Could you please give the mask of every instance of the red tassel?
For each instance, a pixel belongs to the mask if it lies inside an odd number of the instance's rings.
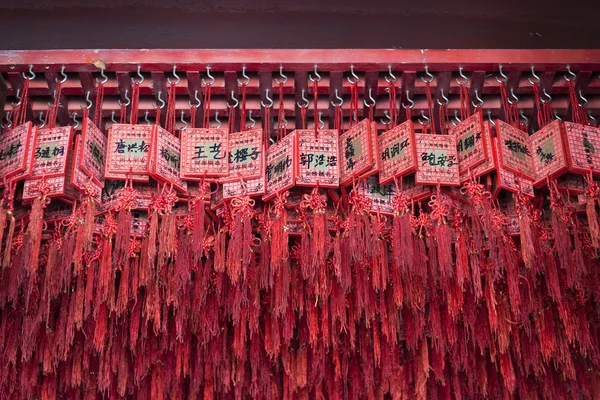
[[[287,214],[285,207],[289,192],[285,192],[282,194],[278,194],[274,204],[274,210],[275,214],[272,222],[271,235],[271,261],[272,273],[279,270],[287,261],[289,257],[288,237],[287,228]]]
[[[41,238],[44,220],[43,221],[44,209],[47,203],[45,195],[43,195],[34,199],[30,213],[30,219],[26,234],[26,238],[23,250],[26,257],[27,266],[29,267],[29,273],[32,277],[36,275],[39,261],[39,254],[41,243]]]
[[[147,263],[148,268],[154,268],[156,259],[157,251],[157,246],[158,222],[159,216],[157,212],[153,211],[149,218],[149,231],[147,245]]]
[[[518,217],[520,231],[521,247],[521,252],[526,268],[530,269],[534,268],[535,258],[535,251],[531,229],[532,229],[529,206],[530,206],[530,200],[528,199],[521,193],[516,196],[516,210]]]
[[[195,264],[199,263],[203,254],[202,249],[202,245],[204,241],[205,229],[205,201],[210,185],[208,182],[201,182],[199,185],[198,194],[194,199],[193,204],[193,231],[192,229],[194,247],[193,250]]]
[[[214,268],[216,272],[224,272],[226,268],[226,260],[225,262],[227,252],[226,247],[226,234],[223,228],[220,228],[216,236],[214,256]]]
[[[16,221],[14,217],[10,211],[8,211],[10,220],[8,233],[6,239],[6,244],[4,250],[2,265],[3,268],[7,268],[11,266],[11,258],[15,228]]]
[[[97,297],[102,303],[108,299],[109,290],[109,286],[112,281],[112,276],[113,272],[112,265],[112,242],[110,237],[106,237],[103,242],[101,259],[98,279],[97,292]],[[95,306],[98,307],[98,304]]]

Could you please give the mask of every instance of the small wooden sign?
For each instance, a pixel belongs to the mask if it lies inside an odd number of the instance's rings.
[[[80,169],[95,182],[102,187],[104,182],[105,162],[105,157],[107,149],[107,138],[95,125],[88,117],[83,122],[80,151],[81,155],[77,162]]]
[[[379,179],[381,184],[385,184],[391,182],[395,176],[402,176],[415,172],[417,167],[417,155],[415,143],[415,136],[414,127],[412,121],[407,121],[401,124],[379,136],[378,141],[380,166]]]
[[[521,175],[518,175],[506,169],[499,165],[497,169],[495,189],[493,192],[494,197],[498,196],[500,189],[507,190],[514,193],[521,191],[526,195],[530,197],[534,197],[534,193],[533,180],[527,178]],[[496,143],[500,139],[496,138]]]
[[[181,140],[161,127],[157,127],[155,131],[153,140],[151,142],[149,164],[148,172],[153,178],[162,183],[171,184],[180,191],[185,192],[187,189],[187,183],[180,178],[181,150]]]
[[[247,180],[264,177],[264,156],[263,131],[260,129],[229,134],[229,175],[221,180],[224,182],[233,182],[238,181],[242,178]]]
[[[151,142],[157,125],[145,125],[115,124],[109,132],[106,156],[106,164],[105,177],[109,179],[126,179],[129,174],[134,174],[133,180],[140,180],[140,175],[147,176],[150,153]]]
[[[470,117],[461,122],[455,126],[449,129],[449,134],[456,136],[458,156],[459,170],[460,175],[468,175],[468,171],[473,169],[485,161],[492,154],[488,154],[487,149],[486,137],[483,133],[483,127],[481,111],[478,111]]]
[[[497,148],[499,165],[504,169],[531,180],[535,180],[535,171],[533,165],[533,154],[530,139],[527,133],[508,124],[500,120],[497,120],[497,129],[498,144]]]
[[[229,173],[229,166],[228,162],[229,148],[228,133],[225,128],[189,128],[181,131],[181,146],[182,150],[181,169],[181,177],[185,180],[199,180],[205,177],[226,177]]]
[[[60,176],[65,176],[67,168],[67,163],[72,144],[73,130],[70,126],[47,129],[39,129],[38,131],[33,150],[33,163],[30,178],[35,179],[45,176],[46,178]]]
[[[252,179],[245,179],[242,181],[228,182],[223,184],[223,198],[224,200],[247,195],[251,197],[264,195],[266,192],[266,181],[265,176],[261,176],[263,177]]]
[[[32,128],[32,122],[26,122],[0,135],[0,176],[8,178],[23,172],[27,169],[27,163],[31,150],[30,144],[31,137],[35,135],[36,129]]]
[[[18,181],[30,177],[33,165],[33,148],[35,141],[37,137],[37,127],[33,127],[27,141],[27,151],[24,156],[25,156],[25,169],[20,172],[14,174],[9,178],[13,181]]]
[[[485,142],[486,150],[487,155],[484,161],[470,170],[471,175],[476,178],[491,172],[496,169],[496,157],[495,152],[493,148],[493,143],[491,133],[491,127],[489,122],[485,121],[483,124],[483,137]],[[468,169],[465,173],[460,176],[461,180],[461,184],[469,180],[470,178]],[[460,169],[460,163],[459,166]]]
[[[296,184],[302,186],[337,188],[340,182],[340,169],[338,151],[338,136],[336,130],[319,130],[316,139],[314,130],[296,130],[296,137],[297,143],[295,160],[297,173]]]
[[[371,123],[368,119],[364,119],[344,133],[339,137],[340,176],[341,184],[345,186],[352,183],[353,178],[359,177],[373,167],[372,150]]]
[[[371,212],[376,213],[386,214],[390,215],[394,213],[393,200],[396,195],[396,187],[395,183],[381,184],[380,185],[378,176],[374,175],[362,181],[359,186],[359,190],[367,197],[371,200]]]
[[[82,150],[83,136],[77,136],[75,140],[74,155],[74,161],[70,173],[70,182],[73,187],[81,192],[85,192],[89,189],[93,190],[92,198],[99,204],[101,200],[102,186],[98,185],[94,179],[85,174],[80,166],[81,164],[81,156],[84,152]]]
[[[594,174],[600,174],[600,129],[590,126],[568,122],[564,123],[567,148],[567,155],[571,172],[583,174],[588,173],[591,169]]]
[[[419,160],[416,175],[416,183],[420,184],[452,186],[460,186],[458,159],[458,152],[456,148],[456,137],[449,135],[416,134],[416,148]]]
[[[266,164],[266,193],[263,197],[264,200],[268,200],[274,197],[276,194],[289,189],[294,186],[297,173],[296,174],[297,163],[293,162],[296,155],[295,149],[296,143],[296,131],[293,131],[282,139],[267,149]]]
[[[361,175],[361,178],[365,178],[379,173],[381,165],[381,162],[379,148],[379,143],[377,126],[377,122],[371,122],[371,136],[372,148],[371,146],[372,152],[372,166],[368,171]]]
[[[536,178],[534,184],[536,188],[543,187],[546,183],[547,178],[554,178],[567,171],[568,167],[565,147],[563,141],[563,135],[560,120],[556,120],[534,133],[530,136],[531,144],[531,148],[534,153],[533,162]]]

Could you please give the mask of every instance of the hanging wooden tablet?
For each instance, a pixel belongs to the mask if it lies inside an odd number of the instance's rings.
[[[264,154],[263,133],[261,129],[258,129],[229,134],[229,175],[221,180],[224,182],[233,182],[238,181],[242,178],[247,180],[264,177]]]
[[[266,193],[263,197],[264,201],[273,198],[276,194],[287,190],[294,186],[297,172],[296,174],[297,163],[293,162],[297,152],[295,152],[296,140],[296,131],[293,131],[271,146],[267,149],[266,162]]]
[[[84,173],[81,167],[81,155],[85,153],[82,148],[83,139],[82,135],[75,138],[74,157],[74,161],[72,164],[70,175],[70,184],[81,193],[87,193],[89,190],[93,190],[92,197],[97,203],[101,203],[102,186],[98,185],[95,180]]]
[[[434,192],[434,188],[431,186],[416,184],[415,179],[415,175],[413,174],[400,178],[402,183],[401,188],[397,188],[398,192],[402,191],[407,197],[415,201],[420,201],[429,198]]]
[[[81,144],[80,149],[81,155],[76,163],[81,171],[93,180],[97,184],[101,186],[104,184],[105,161],[105,157],[107,149],[107,138],[88,117],[83,120],[81,139]]]
[[[390,130],[385,132],[378,137],[378,142],[380,165],[379,179],[381,184],[385,184],[391,182],[395,176],[403,176],[415,172],[417,167],[417,155],[415,143],[415,136],[414,127],[412,121],[407,121]]]
[[[567,173],[567,174],[562,175],[556,179],[556,185],[559,190],[568,191],[572,192],[573,194],[577,194],[584,193],[586,189],[584,182],[584,177],[581,175]]]
[[[531,142],[527,133],[508,124],[500,120],[497,120],[497,155],[500,167],[530,180],[535,179],[535,171],[533,165]]]
[[[374,213],[379,213],[388,215],[392,215],[394,213],[393,200],[396,194],[396,187],[395,183],[381,184],[380,185],[378,176],[373,175],[360,182],[359,189],[365,196],[371,200],[371,207],[370,211]]]
[[[488,154],[486,139],[483,133],[483,125],[481,111],[478,111],[471,116],[448,130],[450,135],[455,135],[457,143],[459,170],[461,177],[467,175],[469,170],[473,170],[477,166],[484,162],[492,154]]]
[[[534,197],[533,180],[529,179],[524,176],[516,174],[504,168],[498,163],[497,171],[492,191],[493,197],[498,197],[500,190],[507,190],[514,193],[521,191],[526,195],[530,197]],[[496,145],[498,145],[498,137],[495,140]]]
[[[59,127],[48,129],[39,129],[34,143],[33,152],[33,161],[30,179],[40,178],[44,176],[47,178],[60,176],[64,177],[67,170],[67,163],[71,147],[73,135],[73,130],[70,125],[65,127]]]
[[[27,167],[27,161],[28,157],[31,153],[30,141],[33,135],[33,140],[35,140],[35,135],[37,128],[33,128],[31,122],[26,122],[0,135],[0,176],[8,178],[25,171]]]
[[[220,184],[219,187],[211,193],[210,202],[210,207],[213,211],[223,206],[224,202],[223,193],[223,188]]]
[[[567,147],[567,155],[569,162],[569,167],[571,172],[582,174],[589,173],[590,169],[595,174],[600,174],[600,129],[595,127],[569,122],[565,122],[564,124]]]
[[[531,144],[531,149],[535,153],[532,159],[536,177],[534,184],[535,188],[540,188],[546,184],[548,178],[555,178],[567,171],[568,167],[566,152],[563,140],[562,126],[559,120],[556,120],[545,126],[530,136]]]
[[[229,173],[229,166],[228,161],[229,147],[228,134],[226,128],[187,128],[181,132],[181,146],[182,150],[181,167],[181,177],[185,180],[200,180],[205,177],[226,177]]]
[[[345,186],[352,183],[353,178],[357,178],[372,168],[372,150],[371,123],[368,119],[364,119],[344,133],[339,137],[340,149],[340,183]]]
[[[251,197],[264,195],[266,192],[266,179],[264,175],[258,178],[252,179],[244,179],[243,182],[239,180],[234,182],[227,182],[223,184],[223,199],[230,199],[236,197],[247,195]]]
[[[45,182],[48,186],[49,190],[45,195],[49,198],[58,198],[70,204],[79,198],[79,194],[71,184],[71,176],[74,164],[74,152],[69,150],[64,151],[68,156],[68,162],[65,163],[65,172],[61,175],[54,174],[48,177],[44,176]],[[29,178],[25,180],[22,199],[25,203],[33,200],[39,196],[38,186],[42,183],[42,178]],[[50,149],[50,153],[52,154],[55,142],[45,142]],[[59,141],[58,147],[59,149],[63,142]],[[41,151],[47,151],[43,146]]]
[[[319,130],[316,139],[314,130],[296,130],[297,137],[296,154],[295,161],[297,174],[296,183],[299,186],[324,187],[335,188],[339,187],[340,181],[340,169],[338,152],[338,136],[336,130]]]
[[[362,174],[360,178],[366,178],[375,174],[379,173],[381,161],[380,157],[379,146],[378,134],[377,129],[377,122],[371,122],[371,144],[372,162],[371,167],[366,173]]]
[[[487,155],[484,161],[470,170],[470,176],[468,171],[461,175],[461,184],[469,180],[471,176],[476,178],[491,172],[496,169],[496,156],[493,147],[493,143],[491,133],[491,127],[489,121],[485,121],[483,124],[483,130],[482,134],[486,149],[486,153]],[[459,166],[460,169],[460,163]]]
[[[151,142],[148,169],[148,173],[156,180],[162,183],[171,184],[180,191],[185,192],[187,189],[187,183],[180,178],[181,148],[181,143],[180,139],[176,137],[158,125],[154,132],[154,137]]]
[[[27,141],[27,151],[24,155],[25,159],[25,169],[20,172],[16,173],[9,178],[13,181],[17,181],[28,178],[31,173],[33,165],[33,159],[34,155],[33,148],[35,141],[37,137],[37,127],[33,127],[31,132]],[[9,175],[6,176],[9,177]]]
[[[416,146],[419,162],[415,178],[416,184],[420,184],[452,186],[459,186],[460,182],[458,170],[458,152],[456,148],[456,140],[454,136],[449,135],[415,134]]]
[[[148,178],[148,162],[150,154],[150,143],[157,125],[143,125],[115,124],[109,132],[107,145],[106,160],[105,177],[109,179],[127,179],[129,174],[133,174],[132,181],[137,181],[144,180],[141,176]]]

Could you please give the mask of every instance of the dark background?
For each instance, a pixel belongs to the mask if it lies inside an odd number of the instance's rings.
[[[399,1],[365,0],[328,1],[310,0],[146,0],[106,0],[92,1],[58,0],[29,1],[25,0],[0,0],[0,49],[139,48],[421,48],[598,48],[600,43],[600,1],[466,0],[454,1],[432,0]]]

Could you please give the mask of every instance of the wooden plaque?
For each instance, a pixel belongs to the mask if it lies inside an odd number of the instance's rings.
[[[569,122],[564,123],[569,165],[572,172],[583,174],[588,173],[591,169],[594,174],[600,174],[600,129],[590,126]]]
[[[297,163],[293,161],[297,153],[295,150],[296,142],[296,131],[293,131],[278,142],[273,145],[267,150],[266,161],[266,193],[263,199],[268,200],[274,197],[276,194],[289,189],[295,185]]]
[[[373,167],[372,152],[371,123],[368,119],[364,119],[344,133],[339,138],[340,176],[341,184],[346,185],[351,184],[353,179],[360,176]]]
[[[457,125],[449,129],[449,134],[456,136],[457,145],[459,168],[459,172],[461,176],[467,174],[469,170],[473,170],[477,166],[484,162],[491,154],[488,153],[486,139],[483,130],[482,116],[480,110]]]
[[[70,126],[47,129],[39,129],[38,131],[33,150],[33,159],[32,168],[30,176],[33,179],[40,178],[43,176],[48,177],[65,176],[67,169],[67,163],[72,142],[73,134],[73,128]]]
[[[452,186],[460,186],[460,181],[458,168],[458,152],[456,148],[456,140],[454,136],[449,135],[416,134],[416,148],[419,160],[416,175],[416,184],[422,184]]]
[[[181,177],[185,180],[197,180],[205,177],[226,177],[229,173],[229,166],[228,161],[229,147],[228,134],[226,129],[222,128],[189,128],[181,131],[181,146],[182,150],[181,167]]]
[[[333,188],[339,187],[340,177],[340,169],[338,151],[338,136],[336,130],[319,130],[317,138],[315,138],[315,130],[296,130],[296,139],[297,143],[296,147],[297,155],[295,159],[297,175],[296,184],[299,186],[315,186]]]
[[[491,135],[491,127],[489,122],[485,121],[483,124],[483,140],[485,141],[486,151],[487,156],[484,161],[480,164],[471,169],[470,173],[476,178],[486,174],[496,169],[496,159],[495,152],[493,148],[493,143]],[[469,180],[470,178],[468,170],[463,174],[461,174],[461,184]],[[460,169],[460,163],[459,166]]]
[[[162,183],[171,184],[179,190],[185,192],[187,189],[187,183],[180,178],[181,148],[181,143],[180,139],[176,137],[161,127],[157,127],[154,138],[151,143],[150,151],[149,166],[148,171],[153,178]]]
[[[371,212],[376,213],[386,214],[390,215],[394,213],[393,200],[396,194],[396,187],[395,183],[381,184],[380,185],[378,176],[374,175],[362,181],[359,186],[359,190],[367,197],[371,199]]]
[[[94,189],[93,198],[98,204],[101,200],[102,186],[99,186],[94,179],[85,174],[80,167],[81,163],[81,154],[84,153],[81,148],[83,140],[83,136],[77,136],[75,140],[74,155],[75,159],[72,165],[70,176],[70,182],[73,187],[83,193],[88,188]]]
[[[371,122],[371,139],[372,147],[371,145],[372,153],[372,166],[368,171],[361,175],[361,178],[365,178],[379,173],[381,161],[379,155],[380,155],[379,148],[379,144],[377,126],[376,122]]]
[[[0,135],[0,176],[8,178],[23,172],[27,169],[27,159],[31,152],[30,141],[31,136],[35,134],[35,129],[32,128],[32,122],[26,122]]]
[[[127,177],[130,173],[136,175],[133,180],[138,180],[140,175],[147,175],[147,171],[150,154],[150,145],[156,126],[152,125],[115,124],[109,132],[106,156],[106,164],[105,177],[111,179],[122,179],[123,176]]]
[[[264,195],[266,192],[266,180],[264,176],[253,179],[244,179],[243,184],[240,180],[233,182],[223,183],[223,199],[229,199],[242,196],[247,195],[251,197]]]
[[[530,139],[527,133],[508,124],[500,120],[496,120],[497,128],[498,145],[496,148],[498,155],[499,166],[504,169],[526,178],[533,181],[535,177],[535,171],[533,165],[533,154]]]
[[[104,182],[105,162],[105,157],[107,149],[107,138],[95,125],[88,117],[83,122],[81,146],[80,145],[81,156],[77,162],[80,169],[95,182],[102,187]]]
[[[380,165],[379,179],[381,184],[385,184],[391,182],[395,176],[403,176],[414,172],[417,167],[417,155],[415,143],[415,136],[414,127],[412,121],[407,121],[401,124],[379,136],[378,141]]]
[[[27,148],[26,146],[27,151],[24,156],[25,156],[25,169],[20,172],[16,173],[9,178],[13,181],[18,181],[30,177],[33,164],[33,148],[35,141],[37,137],[37,131],[38,131],[37,127],[33,127],[31,132],[27,141]]]
[[[263,134],[262,130],[259,129],[229,134],[229,175],[221,181],[225,182],[231,182],[238,181],[242,178],[247,180],[264,177],[264,153]]]
[[[556,120],[530,136],[531,144],[531,149],[534,151],[533,162],[536,178],[534,184],[536,188],[546,185],[546,178],[554,178],[563,173],[568,169],[567,159],[563,139],[562,129],[560,121]]]
[[[518,175],[506,169],[499,165],[497,169],[495,190],[494,191],[494,197],[497,197],[501,189],[507,190],[514,193],[518,193],[520,189],[526,196],[534,197],[533,180],[527,178],[521,175]],[[498,138],[496,138],[496,144],[498,147]]]

